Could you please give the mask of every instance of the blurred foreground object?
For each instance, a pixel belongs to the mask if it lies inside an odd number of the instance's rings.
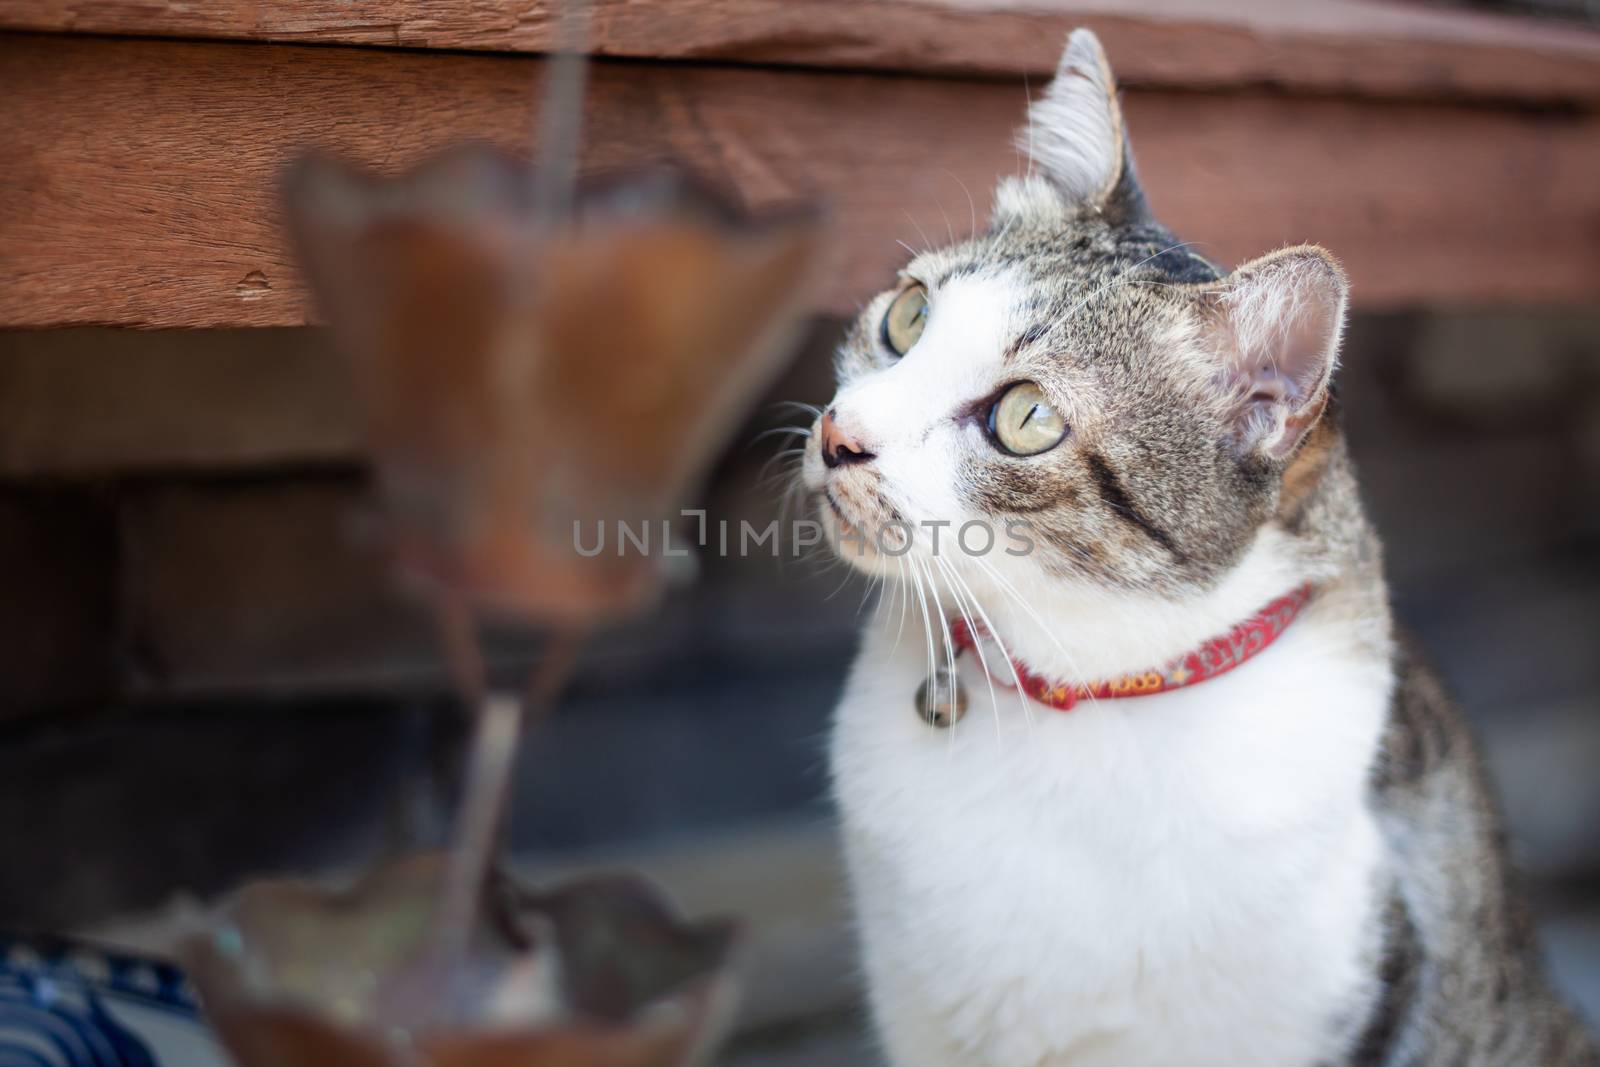
[[[819,241],[815,215],[805,210],[752,221],[690,180],[667,169],[590,183],[578,189],[568,218],[541,218],[534,170],[492,150],[469,148],[448,153],[390,182],[320,156],[307,157],[291,173],[285,189],[290,225],[317,298],[359,371],[392,547],[404,573],[491,609],[564,624],[580,624],[637,610],[657,586],[659,560],[614,552],[585,557],[575,549],[578,524],[659,522],[673,517],[714,451],[738,423],[738,414],[777,371],[805,300],[805,282]]]
[[[665,1067],[694,1062],[718,1039],[730,1014],[732,986],[724,968],[734,932],[726,922],[682,923],[652,888],[629,877],[582,880],[541,893],[502,879],[489,883],[466,965],[455,974],[456,1016],[419,1027],[414,1017],[396,1015],[383,1004],[382,977],[395,972],[426,943],[446,863],[431,854],[398,861],[345,893],[288,881],[252,884],[220,907],[210,931],[187,942],[185,960],[215,1026],[242,1067],[377,1067],[388,1064]]]
[[[358,373],[391,550],[403,576],[432,596],[457,682],[477,716],[451,853],[393,865],[351,898],[329,898],[292,885],[252,887],[194,949],[192,964],[225,1040],[247,1067],[348,1063],[680,1065],[710,1047],[716,1006],[732,1000],[727,929],[679,930],[650,890],[632,881],[591,882],[546,896],[505,893],[494,864],[518,734],[553,704],[588,626],[641,610],[660,583],[660,555],[580,552],[580,528],[593,523],[666,528],[752,396],[769,382],[797,319],[818,234],[810,213],[753,223],[689,179],[665,169],[591,183],[569,194],[574,128],[558,120],[578,114],[581,64],[553,95],[554,147],[542,173],[487,149],[461,148],[388,181],[314,154],[299,161],[284,186],[288,218],[312,287]],[[475,627],[484,610],[544,623],[554,635],[526,696],[491,690]]]

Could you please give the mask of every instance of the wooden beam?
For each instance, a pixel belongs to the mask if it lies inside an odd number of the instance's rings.
[[[305,289],[284,246],[275,201],[276,176],[299,149],[317,144],[391,171],[462,138],[525,145],[533,127],[537,58],[12,35],[0,38],[0,327],[84,324],[185,327],[301,325],[309,320]],[[1591,114],[1233,94],[1132,92],[1126,104],[1146,186],[1165,220],[1219,262],[1236,261],[1288,242],[1317,239],[1347,260],[1358,301],[1368,306],[1445,302],[1594,302],[1600,295],[1600,117]],[[820,307],[846,311],[891,280],[909,245],[942,241],[982,219],[993,179],[1020,166],[1010,141],[1025,101],[1021,84],[610,62],[596,67],[588,106],[588,166],[612,167],[674,157],[729,183],[755,206],[815,194],[832,204],[833,238]]]
[[[929,72],[1044,76],[1053,70],[1067,31],[1085,23],[1101,32],[1126,84],[1148,87],[1205,88],[1271,85],[1323,92],[1436,97],[1468,96],[1550,102],[1600,102],[1600,35],[1574,25],[1380,0],[806,0],[593,0],[591,47],[598,55]],[[0,27],[13,29],[517,52],[547,52],[559,44],[558,4],[543,0],[295,0],[289,3],[254,0],[9,0],[0,11]]]
[[[36,479],[93,479],[128,471],[174,474],[348,461],[363,455],[360,424],[347,362],[331,350],[324,332],[298,329],[180,330],[167,331],[68,329],[0,332],[0,482]]]
[[[310,328],[147,330],[86,328],[0,331],[0,501],[8,483],[100,484],[124,476],[177,479],[252,471],[346,471],[368,460],[367,444],[351,366],[326,331]],[[846,323],[821,315],[810,319],[790,365],[731,438],[736,462],[764,463],[774,451],[748,448],[761,432],[792,424],[779,401],[825,402],[833,388],[832,354]]]

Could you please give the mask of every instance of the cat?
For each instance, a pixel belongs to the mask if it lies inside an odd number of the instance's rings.
[[[1080,28],[1018,138],[1030,171],[999,183],[987,233],[912,257],[894,288],[873,298],[838,348],[838,394],[812,426],[799,471],[834,551],[885,586],[836,711],[830,762],[872,1016],[893,1067],[1594,1064],[1595,1046],[1543,977],[1529,923],[1509,881],[1495,812],[1461,715],[1391,621],[1378,538],[1363,512],[1332,385],[1348,293],[1343,268],[1320,246],[1285,247],[1224,274],[1153,220],[1132,165],[1114,81],[1098,40]]]

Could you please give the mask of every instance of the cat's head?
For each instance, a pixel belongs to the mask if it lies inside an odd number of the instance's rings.
[[[1112,74],[1093,33],[1072,33],[1053,84],[1033,106],[1017,140],[1030,159],[1028,175],[1000,182],[987,233],[910,259],[895,286],[872,299],[838,350],[838,394],[813,429],[801,471],[831,542],[844,559],[872,574],[896,575],[903,529],[916,529],[914,553],[937,552],[956,559],[984,548],[985,531],[974,525],[957,545],[962,525],[979,523],[995,536],[985,560],[1014,579],[1041,576],[1121,590],[1167,594],[1208,587],[1228,572],[1267,524],[1284,521],[1285,472],[1321,431],[1345,310],[1347,281],[1334,258],[1306,245],[1270,253],[1224,276],[1153,221],[1136,179]]]

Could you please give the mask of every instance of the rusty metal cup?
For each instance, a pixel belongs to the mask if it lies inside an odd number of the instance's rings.
[[[752,220],[680,173],[660,170],[580,185],[569,217],[539,218],[532,169],[490,149],[455,150],[390,181],[319,156],[307,157],[288,176],[285,201],[296,244],[323,311],[358,369],[391,544],[405,574],[464,596],[469,603],[546,622],[578,625],[638,610],[657,587],[660,554],[620,554],[613,539],[595,556],[578,552],[578,530],[592,543],[594,524],[648,524],[658,538],[751,398],[774,375],[797,320],[819,239],[816,213],[801,209]]]

